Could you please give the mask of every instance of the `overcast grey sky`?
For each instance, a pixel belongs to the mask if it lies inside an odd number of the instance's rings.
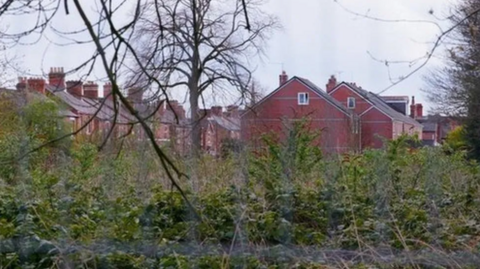
[[[339,4],[353,11],[378,18],[406,20],[436,20],[428,12],[433,9],[435,15],[442,16],[453,0],[338,0],[338,4],[335,0],[270,0],[265,9],[269,12],[276,14],[281,20],[284,30],[278,33],[271,39],[264,62],[258,64],[255,76],[267,89],[267,93],[274,90],[278,85],[278,76],[283,67],[290,76],[300,76],[310,79],[323,89],[330,74],[335,74],[340,81],[356,82],[360,86],[373,92],[383,90],[391,84],[388,72],[394,78],[408,74],[416,65],[410,68],[407,64],[401,65],[391,65],[389,70],[385,65],[374,60],[367,52],[380,60],[396,60],[409,61],[425,55],[432,48],[432,43],[440,33],[438,28],[432,24],[424,23],[390,23],[380,22],[356,16],[344,10]],[[91,54],[92,47],[72,46],[58,47],[46,39],[33,46],[17,46],[14,52],[23,56],[22,67],[33,73],[45,72],[52,66],[73,68]],[[417,100],[423,102],[428,107],[420,91],[423,84],[422,75],[435,64],[439,64],[439,60],[434,58],[427,66],[415,75],[387,91],[385,95],[415,95]],[[58,18],[55,25],[65,30],[72,30],[82,25],[75,23],[75,14]],[[209,105],[214,102],[223,103],[229,102],[219,98],[210,99]],[[20,19],[12,26],[20,27],[24,24]],[[102,69],[95,72],[99,77],[103,74]],[[48,39],[55,39],[54,34],[48,34]],[[90,79],[97,80],[93,75]]]

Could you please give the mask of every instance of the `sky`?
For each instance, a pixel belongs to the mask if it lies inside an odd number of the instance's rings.
[[[407,63],[386,65],[385,61],[410,61],[423,57],[432,47],[441,30],[432,23],[406,22],[401,20],[420,20],[439,21],[435,17],[443,17],[453,0],[293,0],[270,0],[265,6],[265,11],[277,15],[284,29],[277,32],[269,42],[265,56],[255,66],[254,76],[261,83],[267,94],[278,86],[278,77],[281,71],[285,70],[289,76],[300,76],[309,79],[323,89],[330,75],[335,75],[338,81],[353,82],[372,92],[380,92],[392,84],[390,78],[396,79],[407,74],[422,63],[422,59],[411,66]],[[17,46],[10,52],[21,57],[20,67],[28,72],[20,75],[44,74],[52,67],[72,68],[84,60],[86,55],[91,55],[93,48],[88,46],[62,46],[51,41],[66,42],[57,40],[54,34],[48,33],[39,42],[33,45]],[[426,66],[410,77],[382,94],[389,95],[402,95],[415,96],[417,102],[422,102],[428,111],[429,105],[420,90],[424,85],[423,76],[434,67],[442,64],[438,58],[442,53],[441,48]],[[62,30],[72,30],[81,28],[73,13],[68,16],[64,14],[56,19],[55,26]],[[353,14],[347,10],[377,18],[403,21],[401,22],[382,22]],[[12,23],[12,27],[20,29],[29,23],[23,18],[19,18]],[[219,98],[210,98],[206,104],[221,103],[226,105],[227,100]],[[97,70],[88,79],[96,80],[103,76],[101,70]],[[76,79],[74,74],[66,79]],[[428,12],[433,10],[434,16]]]

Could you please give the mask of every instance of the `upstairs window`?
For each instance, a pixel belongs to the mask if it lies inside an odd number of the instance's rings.
[[[309,103],[309,97],[308,93],[298,93],[298,104],[301,105],[308,105]]]
[[[355,107],[355,98],[353,97],[348,97],[347,100],[347,107],[350,109],[354,109]]]

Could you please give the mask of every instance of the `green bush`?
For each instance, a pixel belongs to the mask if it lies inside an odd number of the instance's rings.
[[[148,150],[128,147],[121,152],[98,151],[96,145],[77,142],[66,150],[54,146],[37,153],[27,162],[0,168],[0,268],[76,267],[81,268],[318,268],[339,266],[333,259],[315,254],[314,250],[330,250],[344,260],[350,268],[365,268],[369,266],[403,268],[405,260],[401,254],[408,252],[412,258],[425,259],[438,252],[445,256],[458,253],[477,255],[480,247],[480,168],[477,163],[466,160],[462,152],[449,152],[436,148],[420,148],[413,146],[409,137],[387,142],[384,149],[347,154],[334,158],[324,158],[319,150],[311,146],[319,135],[304,129],[306,122],[299,122],[287,131],[287,140],[280,143],[273,137],[264,137],[265,151],[237,155],[238,159],[245,155],[249,160],[203,158],[201,177],[175,178],[183,188],[193,208],[189,206],[180,193],[173,188],[155,156]],[[20,149],[9,147],[0,140],[1,156],[18,156]],[[385,252],[400,257],[380,266],[376,263]],[[371,261],[344,255],[351,253],[355,257],[365,253],[374,256]],[[46,128],[40,137],[48,137],[53,130]],[[175,163],[188,168],[188,163],[176,158]],[[33,134],[29,143],[39,138]],[[238,163],[246,163],[247,167],[238,167]],[[306,250],[299,254],[293,250]]]

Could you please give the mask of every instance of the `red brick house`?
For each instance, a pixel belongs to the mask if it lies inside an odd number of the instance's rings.
[[[222,145],[227,139],[240,140],[240,121],[239,106],[232,105],[227,107],[226,111],[224,112],[222,106],[214,106],[209,109],[204,109],[199,112],[202,118],[201,121],[201,144],[203,149],[210,154],[217,156],[221,154]]]
[[[143,139],[145,138],[141,129],[136,123],[137,128],[133,128],[137,121],[126,108],[122,106],[119,102],[115,105],[111,94],[112,88],[111,84],[106,83],[103,88],[105,98],[99,98],[99,84],[90,81],[86,82],[78,81],[65,81],[65,74],[62,68],[51,68],[47,81],[43,78],[28,78],[20,77],[17,86],[17,91],[32,91],[55,99],[60,101],[61,105],[68,114],[62,113],[69,116],[64,119],[72,123],[72,131],[79,131],[79,134],[89,137],[101,137],[106,135],[110,132],[111,126],[115,123],[111,136],[118,137],[129,134],[137,135],[138,138]],[[164,106],[159,106],[160,102],[152,103],[143,102],[142,92],[135,89],[129,89],[128,94],[128,99],[151,126],[155,134],[157,141],[164,141],[169,139],[171,134],[164,131],[170,131],[170,126],[173,122],[172,112],[164,110]],[[81,130],[79,129],[86,124],[86,127]]]
[[[326,153],[339,153],[358,149],[359,145],[359,136],[358,121],[356,115],[350,110],[307,79],[296,77],[289,79],[284,71],[279,77],[280,83],[279,87],[267,96],[245,111],[242,115],[241,123],[242,125],[242,139],[249,142],[250,146],[257,147],[261,146],[260,138],[262,134],[272,132],[279,135],[280,139],[284,138],[285,128],[291,122],[306,118],[311,129],[321,131],[320,137],[318,142]]]
[[[396,110],[381,97],[374,93],[365,90],[353,83],[340,82],[338,85],[333,75],[326,86],[327,93],[348,108],[353,110],[360,117],[361,133],[361,148],[378,148],[382,147],[383,143],[381,138],[394,139],[404,134],[415,135],[413,134],[421,135],[423,126],[418,122],[410,117]]]
[[[50,72],[48,76],[48,81],[42,78],[19,78],[17,85],[17,90],[24,90],[33,91],[60,101],[65,110],[69,111],[70,115],[67,120],[72,123],[72,131],[79,131],[79,134],[88,136],[97,135],[105,135],[115,121],[116,124],[112,135],[119,136],[128,132],[128,127],[134,120],[132,116],[122,107],[118,106],[118,113],[115,112],[114,106],[112,100],[108,99],[100,99],[98,96],[98,84],[93,82],[71,81],[65,81],[65,74],[62,68],[51,68]],[[79,129],[86,124],[86,127],[81,130]],[[109,84],[104,87],[109,87]]]
[[[320,145],[325,152],[342,152],[367,148],[379,148],[383,146],[383,139],[394,139],[403,134],[416,134],[421,135],[423,126],[412,118],[402,113],[402,109],[406,112],[406,104],[402,104],[405,98],[383,98],[352,83],[342,82],[338,84],[334,76],[330,77],[325,92],[306,79],[297,77],[288,80],[288,77],[284,71],[280,76],[280,86],[275,90],[242,115],[242,129],[243,138],[255,147],[261,134],[271,131],[281,134],[284,122],[295,120],[305,117],[309,118],[313,129],[322,130]]]
[[[113,137],[121,137],[125,135],[131,135],[140,140],[148,139],[138,121],[120,102],[114,103],[111,83],[106,83],[103,87],[103,98],[99,98],[99,85],[91,81],[66,81],[63,68],[51,68],[47,79],[41,78],[30,78],[20,77],[17,86],[17,93],[27,92],[43,97],[56,99],[62,106],[61,117],[71,124],[72,130],[84,137],[103,137],[109,132],[114,122]],[[190,137],[192,124],[191,120],[186,117],[184,108],[177,100],[168,101],[155,99],[151,100],[144,98],[144,89],[129,88],[127,92],[127,98],[132,105],[150,126],[154,134],[156,141],[162,144],[169,144],[177,153],[184,154],[188,152],[190,145]],[[239,106],[228,106],[224,113],[222,107],[215,106],[208,110],[207,116],[203,118],[200,123],[202,127],[202,148],[214,155],[218,155],[224,139],[240,139]],[[85,125],[87,126],[80,130]]]
[[[456,128],[460,126],[459,120],[452,117],[443,116],[439,115],[427,115],[429,116],[417,117],[416,119],[423,124],[424,128],[423,127],[422,139],[424,146],[437,146],[442,144],[446,138],[448,134]]]

